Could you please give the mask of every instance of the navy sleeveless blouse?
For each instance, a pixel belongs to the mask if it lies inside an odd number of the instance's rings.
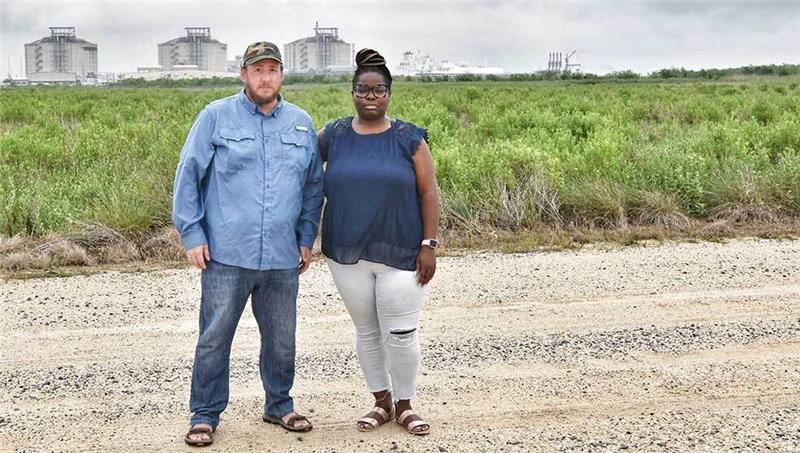
[[[322,224],[322,251],[325,256],[341,264],[354,264],[361,259],[384,264],[403,270],[415,270],[423,233],[419,197],[416,186],[416,177],[412,157],[423,139],[427,141],[427,131],[412,124],[393,119],[390,129],[380,133],[364,135],[356,133],[352,127],[353,116],[333,121],[325,126],[320,148],[321,156],[327,164],[324,180],[324,190],[327,201],[324,210]]]

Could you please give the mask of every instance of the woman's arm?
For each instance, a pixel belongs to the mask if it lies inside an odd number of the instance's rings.
[[[420,201],[423,227],[423,239],[437,239],[440,214],[439,198],[433,158],[426,142],[422,140],[412,158],[416,175],[416,183]],[[435,250],[427,246],[422,246],[417,259],[417,277],[419,284],[426,285],[434,276],[436,265]]]

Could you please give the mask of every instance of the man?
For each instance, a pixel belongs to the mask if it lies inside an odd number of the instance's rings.
[[[182,149],[174,186],[173,218],[190,261],[201,270],[200,326],[192,377],[190,404],[192,415],[185,443],[196,446],[211,445],[219,417],[229,401],[229,362],[232,339],[248,297],[261,335],[259,367],[266,398],[262,419],[293,431],[308,431],[313,427],[305,417],[296,413],[290,393],[294,378],[297,277],[308,268],[319,221],[322,202],[322,170],[314,127],[308,113],[282,99],[279,93],[284,75],[281,56],[276,44],[258,41],[246,48],[240,73],[245,88],[235,95],[212,102],[199,113]]]

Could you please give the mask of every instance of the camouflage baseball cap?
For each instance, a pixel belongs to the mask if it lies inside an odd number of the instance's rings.
[[[264,59],[273,59],[283,65],[282,57],[277,45],[265,41],[261,41],[250,44],[247,48],[243,56],[242,68],[248,65]]]

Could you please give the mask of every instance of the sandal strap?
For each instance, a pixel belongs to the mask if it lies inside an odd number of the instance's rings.
[[[372,410],[372,412],[376,413],[382,417],[383,421],[382,423],[384,423],[390,419],[391,418],[389,414],[382,408],[378,406],[375,406]]]
[[[407,430],[410,431],[419,426],[425,425],[429,426],[429,423],[423,420],[417,420],[410,422],[406,427]],[[419,432],[425,432],[423,431],[425,430],[421,431]]]
[[[295,427],[297,421],[308,421],[308,419],[304,416],[299,414],[295,414],[287,420],[286,424],[292,427]]]
[[[359,423],[366,423],[370,425],[374,428],[376,428],[381,424],[377,419],[370,417],[364,417],[358,420]]]
[[[212,434],[214,430],[211,428],[204,426],[200,426],[196,425],[189,428],[188,434]]]
[[[407,409],[398,416],[397,419],[398,423],[405,426],[405,421],[409,416],[416,415],[416,413],[411,409]]]

